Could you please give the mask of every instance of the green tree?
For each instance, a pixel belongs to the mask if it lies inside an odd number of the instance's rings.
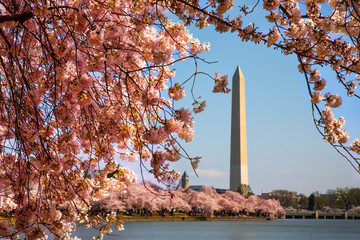
[[[309,200],[308,202],[308,197],[304,196],[306,195],[301,195],[299,199],[298,200],[298,205],[297,203],[298,208],[302,209],[306,209],[308,208]]]
[[[294,192],[286,190],[273,190],[270,194],[270,198],[277,199],[280,203],[282,207],[288,207],[293,206],[295,201],[296,201],[296,192]]]
[[[308,199],[308,210],[313,211],[315,207],[315,195],[313,194],[311,194]]]
[[[247,197],[253,195],[254,195],[250,186],[246,184],[240,184],[237,188],[236,192],[238,192],[245,197]]]
[[[325,195],[326,200],[327,198],[328,204],[329,206],[335,208],[339,208],[337,203],[338,199],[338,194],[337,196],[336,190],[331,189],[327,190],[327,191]]]
[[[337,199],[334,204],[335,209],[336,208],[343,209],[345,208],[345,204],[344,200],[340,199]]]
[[[315,204],[319,210],[320,209],[321,209],[327,206],[329,206],[329,204],[326,198],[322,197],[315,197]]]
[[[348,192],[349,197],[350,207],[353,207],[360,206],[360,188],[350,188]]]
[[[338,198],[342,200],[344,204],[345,210],[348,210],[351,206],[351,202],[349,194],[349,188],[337,188],[336,193],[337,191],[338,197]]]
[[[337,188],[336,192],[338,199],[338,204],[340,204],[347,210],[353,207],[359,206],[360,204],[360,188]]]

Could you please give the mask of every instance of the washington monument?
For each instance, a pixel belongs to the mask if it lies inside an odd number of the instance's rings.
[[[243,75],[239,66],[238,66],[233,77],[232,82],[232,104],[231,127],[231,136],[230,169],[230,190],[236,191],[240,184],[244,184],[248,185],[248,177],[247,154],[246,125],[245,97],[245,81]]]

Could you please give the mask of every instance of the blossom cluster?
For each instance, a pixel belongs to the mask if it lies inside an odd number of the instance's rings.
[[[325,134],[326,140],[332,143],[339,143],[343,144],[348,142],[349,138],[348,132],[347,131],[342,129],[345,123],[345,120],[341,118],[339,119],[335,119],[332,111],[330,107],[326,107],[322,112],[322,117],[321,122],[326,126],[325,130]]]
[[[216,93],[229,93],[231,90],[228,88],[227,87],[229,83],[228,80],[228,76],[226,75],[220,75],[220,74],[216,72],[215,75],[215,85],[213,89],[213,92]]]
[[[355,92],[360,72],[359,64],[359,45],[356,44],[360,27],[359,19],[357,17],[360,10],[360,6],[357,1],[347,0],[342,1],[334,0],[312,0],[298,1],[264,0],[264,9],[269,11],[268,20],[281,34],[275,42],[273,39],[271,30],[268,35],[268,39],[264,39],[268,45],[277,47],[283,49],[285,55],[291,54],[295,54],[299,60],[299,71],[304,74],[307,83],[310,91],[310,99],[312,104],[317,105],[314,108],[319,117],[316,122],[318,129],[323,128],[322,134],[327,141],[333,144],[340,143],[340,145],[332,145],[344,148],[346,153],[350,150],[354,151],[356,145],[356,141],[348,146],[344,145],[351,139],[347,131],[343,129],[345,122],[344,118],[336,119],[335,120],[332,109],[341,107],[343,101],[339,92],[337,93],[324,92],[328,84],[335,84],[340,83],[346,90],[348,96],[354,96],[358,97]],[[321,78],[321,71],[327,71],[331,70],[334,72],[335,80]],[[358,159],[349,154],[354,166],[359,164]],[[302,2],[305,7],[301,7]]]
[[[174,63],[190,58],[197,59],[199,54],[209,50],[209,43],[202,43],[191,35],[184,24],[174,22],[166,15],[167,3],[150,0],[112,0],[96,1],[92,0],[64,1],[26,0],[13,1],[7,0],[0,3],[0,195],[0,213],[12,220],[0,222],[0,236],[13,238],[22,232],[29,239],[45,238],[45,228],[57,239],[67,239],[75,228],[75,222],[82,222],[87,226],[100,225],[100,237],[110,231],[109,225],[117,221],[113,216],[93,216],[89,214],[90,201],[103,199],[112,191],[125,192],[128,186],[136,182],[136,176],[131,170],[120,166],[117,161],[149,161],[151,166],[149,170],[160,181],[174,180],[180,176],[169,168],[168,162],[177,161],[182,157],[178,140],[191,141],[194,137],[194,123],[192,114],[204,110],[205,102],[201,103],[192,111],[184,107],[177,110],[172,102],[182,99],[186,93],[183,83],[173,82],[175,72]],[[231,6],[224,0],[224,4],[214,3],[220,11],[225,11]]]

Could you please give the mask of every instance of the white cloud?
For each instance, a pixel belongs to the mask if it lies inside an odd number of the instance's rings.
[[[293,171],[288,169],[284,169],[280,171],[275,174],[275,176],[278,176],[289,175],[293,174]]]
[[[229,173],[228,172],[224,172],[214,169],[197,169],[196,171],[200,178],[203,177],[228,177],[229,175]]]

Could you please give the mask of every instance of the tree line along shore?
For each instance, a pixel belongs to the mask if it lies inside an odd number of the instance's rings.
[[[91,208],[94,215],[114,211],[123,216],[130,217],[134,216],[151,217],[155,216],[168,217],[172,217],[176,214],[185,218],[190,217],[206,217],[210,218],[217,217],[240,217],[268,217],[272,218],[283,217],[285,213],[278,200],[272,199],[266,200],[257,196],[253,195],[246,198],[239,193],[230,190],[221,194],[217,193],[215,189],[203,186],[199,191],[195,191],[188,188],[169,191],[156,189],[154,185],[141,183],[129,187],[126,192],[117,193],[115,192],[99,201],[94,201]]]

